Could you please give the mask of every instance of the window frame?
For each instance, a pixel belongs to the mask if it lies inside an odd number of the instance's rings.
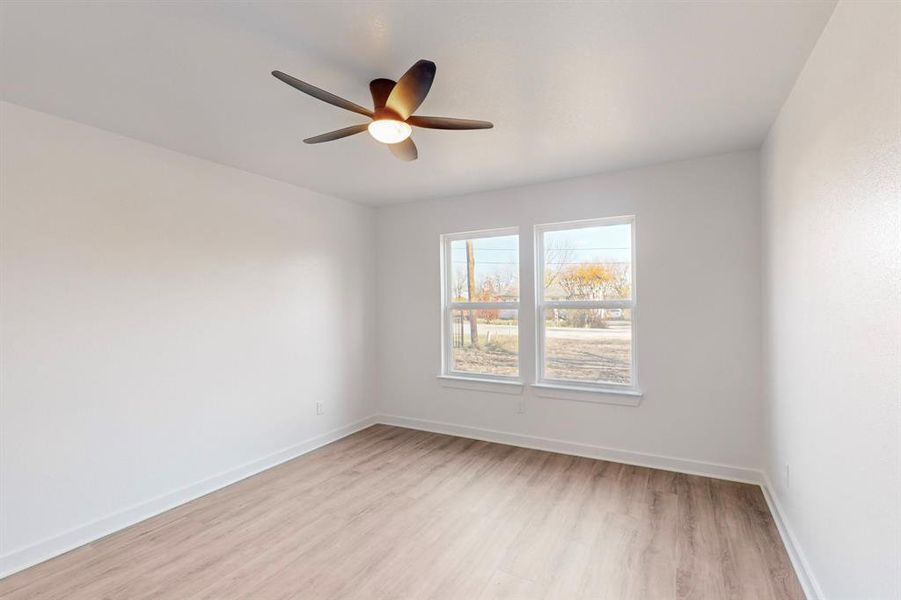
[[[637,328],[638,319],[636,241],[636,219],[634,214],[624,216],[608,217],[540,224],[533,226],[533,234],[535,285],[535,382],[536,387],[578,391],[620,393],[639,395]],[[544,283],[545,263],[544,234],[548,232],[624,224],[630,225],[631,296],[630,300],[566,301],[545,301],[545,287]],[[549,378],[545,373],[545,316],[547,309],[575,309],[616,308],[631,310],[631,347],[630,384],[620,384],[609,382],[596,383],[582,380],[573,380]]]
[[[519,227],[513,226],[440,235],[441,279],[441,323],[442,369],[440,377],[446,378],[498,383],[523,384],[523,360],[521,339],[523,331],[521,316],[522,295],[521,232]],[[457,302],[452,299],[452,253],[451,246],[454,241],[510,236],[517,235],[517,264],[520,287],[519,299],[515,302]],[[453,321],[452,316],[454,310],[487,310],[485,309],[516,310],[517,320],[517,376],[459,371],[453,369]]]

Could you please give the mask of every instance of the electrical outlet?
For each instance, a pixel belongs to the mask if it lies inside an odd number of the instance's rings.
[[[524,400],[519,398],[516,402],[516,412],[519,414],[523,414],[525,411]]]
[[[790,486],[790,465],[787,463],[785,463],[784,468],[784,485],[787,490]]]
[[[324,414],[324,406],[322,402],[321,401],[317,401],[315,407],[316,405],[316,415],[320,415]]]

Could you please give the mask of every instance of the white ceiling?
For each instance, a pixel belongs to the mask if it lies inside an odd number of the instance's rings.
[[[170,148],[346,199],[381,204],[515,185],[752,147],[761,142],[835,5],[832,0],[803,2],[455,3],[341,3],[3,2],[0,12],[0,90],[4,99]],[[301,138],[366,121],[360,116],[317,101],[272,78],[270,71],[279,69],[360,104],[371,105],[367,82],[376,77],[397,78],[419,57],[437,62],[436,82],[418,114],[493,120],[494,130],[461,132],[414,130],[420,160],[403,164],[366,134],[316,146],[301,144]]]

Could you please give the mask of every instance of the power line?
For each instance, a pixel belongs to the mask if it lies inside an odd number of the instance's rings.
[[[632,261],[613,261],[591,262],[584,261],[572,262],[561,262],[553,261],[545,264],[554,265],[631,265]],[[518,263],[506,262],[476,261],[476,267],[483,265],[504,265],[511,266],[518,265]],[[457,264],[466,264],[466,260],[453,260],[452,263]]]
[[[632,247],[587,247],[585,248],[546,248],[545,251],[566,251],[611,250],[630,250]],[[493,251],[514,252],[518,252],[518,248],[476,248],[475,252]],[[466,248],[454,248],[453,251],[464,252]]]
[[[613,261],[591,262],[582,261],[572,262],[561,262],[553,261],[544,264],[549,265],[615,265],[630,265],[633,263],[630,261]]]

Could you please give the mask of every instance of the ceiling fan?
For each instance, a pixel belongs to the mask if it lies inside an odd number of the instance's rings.
[[[415,160],[418,156],[417,148],[411,138],[412,126],[435,129],[456,130],[487,129],[494,127],[492,123],[484,121],[443,117],[417,116],[412,115],[426,97],[432,85],[436,72],[435,62],[420,59],[396,82],[389,79],[380,78],[370,81],[370,90],[375,108],[371,110],[279,71],[273,71],[272,75],[287,84],[313,97],[343,109],[371,118],[371,123],[354,125],[303,140],[307,145],[336,140],[368,130],[372,137],[387,146],[396,157],[406,161]]]

